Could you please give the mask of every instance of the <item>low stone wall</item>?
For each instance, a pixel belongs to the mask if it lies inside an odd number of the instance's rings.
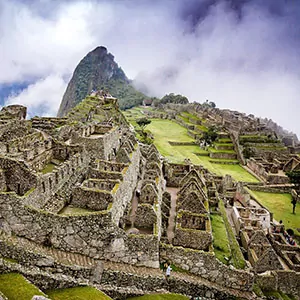
[[[261,192],[274,193],[290,193],[292,189],[292,187],[290,186],[283,186],[275,187],[263,186],[253,185],[248,184],[248,187],[252,190]]]
[[[15,263],[11,263],[0,258],[0,274],[14,272],[20,273],[25,277],[32,283],[42,290],[55,289],[65,288],[69,288],[77,286],[80,284],[86,284],[88,281],[79,281],[69,276],[62,274],[52,274],[42,271],[35,267],[25,267]]]
[[[72,205],[77,207],[86,208],[97,211],[107,210],[109,205],[113,203],[113,197],[110,191],[102,190],[98,190],[94,188],[89,188],[82,186],[74,189],[74,190],[71,203]]]
[[[28,238],[40,244],[48,243],[54,247],[66,251],[80,253],[98,259],[105,259],[133,264],[155,267],[159,266],[159,248],[157,236],[151,235],[143,236],[145,235],[128,235],[121,229],[112,223],[111,211],[105,211],[80,215],[70,215],[66,216],[58,215],[37,210],[27,206],[23,206],[24,197],[18,197],[13,193],[0,193],[0,205],[1,221],[0,226],[4,231]]]
[[[159,276],[149,275],[144,276],[117,271],[109,270],[104,270],[99,288],[114,299],[127,299],[132,296],[140,296],[146,293],[157,293],[160,291],[180,294],[195,298],[198,297],[200,298],[205,297],[205,299],[230,300],[235,299],[232,293],[222,288],[220,289],[207,283],[193,281],[189,281],[175,277],[172,277],[166,281],[163,275]]]
[[[289,295],[292,295],[298,299],[300,299],[300,272],[281,270],[277,270],[275,271],[271,271],[270,274],[261,274],[256,276],[255,281],[262,289],[274,291],[281,291]]]
[[[207,279],[213,282],[216,282],[225,287],[237,289],[244,291],[251,291],[253,286],[254,276],[250,273],[242,270],[238,270],[232,267],[228,267],[216,259],[213,253],[206,253],[201,251],[186,249],[179,247],[175,247],[171,245],[161,244],[160,251],[160,257],[161,261],[167,260],[173,263],[177,266],[194,274]]]
[[[210,157],[216,159],[236,159],[237,157],[236,153],[232,153],[218,152],[210,152]]]
[[[80,266],[76,265],[67,265],[59,263],[52,258],[53,257],[43,255],[36,252],[31,251],[12,245],[0,240],[0,252],[4,262],[6,258],[15,260],[17,262],[14,264],[19,264],[25,267],[36,267],[43,271],[56,274],[59,273],[79,279],[84,280],[97,281],[97,278],[94,278],[94,272],[95,266],[85,267]]]
[[[173,146],[193,146],[197,144],[194,142],[178,142],[168,141],[169,144]]]

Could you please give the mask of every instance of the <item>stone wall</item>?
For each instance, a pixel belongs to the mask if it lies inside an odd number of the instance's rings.
[[[167,260],[171,262],[181,269],[186,270],[194,274],[226,287],[248,291],[252,290],[253,284],[253,274],[242,270],[238,270],[232,267],[228,267],[215,258],[214,254],[210,252],[206,253],[202,251],[185,249],[181,247],[174,247],[170,245],[161,244],[160,253],[160,257],[161,261]]]
[[[23,206],[24,201],[24,197],[18,197],[13,193],[2,193],[0,196],[0,214],[1,227],[4,231],[28,238],[40,244],[49,244],[56,248],[66,251],[80,253],[94,258],[110,260],[153,267],[159,267],[159,255],[158,238],[154,235],[127,235],[123,230],[111,223],[111,211],[104,211],[97,213],[92,213],[81,215],[73,215],[63,216],[36,210],[27,206]]]
[[[111,210],[112,214],[112,220],[114,224],[118,225],[121,217],[122,217],[129,202],[131,201],[133,193],[135,189],[137,181],[137,177],[139,172],[140,159],[141,153],[138,146],[135,151],[131,155],[131,162],[127,168],[123,170],[123,180],[119,187],[113,195],[114,199],[113,205]]]
[[[48,202],[50,198],[62,189],[62,187],[68,186],[68,189],[63,189],[67,192],[63,194],[67,201],[70,196],[73,186],[80,178],[81,180],[82,175],[88,171],[89,158],[84,151],[83,152],[75,154],[69,157],[69,160],[66,161],[58,166],[56,166],[52,172],[38,176],[36,185],[35,189],[31,189],[24,201],[28,205],[33,206],[40,209]]]
[[[256,276],[255,280],[256,282],[262,289],[274,291],[281,291],[289,295],[292,295],[298,299],[300,299],[300,274],[299,272],[291,271],[279,270],[277,271],[271,271],[270,274],[261,274]]]

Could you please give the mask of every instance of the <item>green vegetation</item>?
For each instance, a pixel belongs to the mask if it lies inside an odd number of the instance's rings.
[[[172,103],[177,104],[188,104],[189,102],[187,98],[187,97],[180,95],[175,95],[174,93],[170,93],[170,94],[165,95],[161,100],[157,99],[154,100],[154,106],[158,106],[160,104]]]
[[[85,286],[87,287],[78,287],[63,289],[52,290],[46,291],[46,292],[52,300],[107,300],[111,299],[110,297],[106,295],[102,292],[94,288]]]
[[[116,79],[118,80],[110,80],[106,83],[104,84],[104,88],[108,90],[110,94],[117,98],[118,100],[119,105],[122,110],[131,108],[142,104],[143,100],[147,98],[144,94],[138,91],[130,84],[120,79]]]
[[[229,222],[227,216],[226,209],[222,200],[220,201],[219,202],[219,208],[222,215],[223,219],[226,229],[230,247],[231,251],[231,256],[233,265],[237,268],[242,269],[246,268],[246,263],[237,241],[234,233],[230,223]]]
[[[9,274],[4,274],[0,275],[0,291],[10,300],[20,300],[18,299],[27,300],[31,300],[34,295],[40,295],[47,296],[43,293],[36,287],[32,284],[27,281],[22,275],[15,273],[7,273]]]
[[[133,300],[185,300],[190,299],[187,297],[182,295],[176,294],[152,294],[150,295],[144,295],[144,296],[128,298],[128,299]]]
[[[292,296],[289,296],[281,292],[275,291],[263,291],[264,295],[268,297],[272,297],[272,299],[285,300],[293,300],[296,299]]]
[[[147,130],[150,130],[154,137],[154,143],[162,155],[166,157],[171,163],[183,163],[185,158],[189,158],[191,162],[198,165],[202,165],[210,171],[215,173],[218,175],[223,175],[230,174],[236,181],[253,182],[258,182],[258,180],[239,165],[231,165],[210,163],[213,159],[202,155],[206,153],[198,145],[174,146],[170,145],[167,141],[180,142],[191,142],[195,141],[187,134],[187,129],[174,122],[169,120],[153,119],[151,124],[147,126]]]
[[[300,171],[293,171],[291,172],[287,172],[286,174],[289,178],[291,183],[293,183],[294,184],[297,191],[299,192],[300,190]]]
[[[213,245],[215,254],[217,258],[225,264],[229,261],[225,258],[230,258],[231,254],[229,245],[229,241],[227,235],[226,229],[222,216],[215,214],[211,214],[211,221],[213,237]]]
[[[216,141],[216,140],[218,136],[217,130],[216,127],[212,126],[210,126],[207,131],[203,133],[203,138],[202,138],[206,144],[207,145],[209,145]]]
[[[56,166],[56,165],[52,163],[48,163],[41,172],[44,174],[51,173],[54,169]]]
[[[292,205],[291,203],[292,197],[290,194],[270,193],[254,191],[247,189],[252,196],[256,199],[263,205],[271,212],[273,213],[274,217],[277,221],[282,220],[284,224],[286,229],[291,228],[297,236],[298,241],[300,238],[300,234],[297,230],[300,226],[300,208],[296,206],[296,214],[292,214]],[[297,211],[298,208],[298,213]]]
[[[198,145],[170,145],[169,141],[178,142],[194,142],[194,139],[188,135],[188,130],[174,121],[163,119],[151,119],[152,123],[146,126],[146,130],[151,132],[154,138],[154,143],[162,155],[165,156],[168,161],[172,163],[183,163],[186,158],[190,159],[193,164],[202,165],[210,171],[218,175],[223,175],[230,174],[236,181],[253,182],[258,182],[258,179],[253,176],[239,165],[237,164],[232,165],[226,164],[219,164],[216,162],[237,162],[237,160],[227,160],[213,159],[209,157],[209,152],[201,149]],[[124,113],[130,123],[138,129],[140,128],[135,122],[138,118],[146,116],[141,112],[150,109],[146,108],[135,107],[135,108],[125,111]],[[225,138],[217,140],[221,143],[232,143],[229,138]],[[189,113],[182,113],[186,118],[190,117]],[[226,150],[228,151],[232,154],[232,150]],[[225,150],[218,150],[224,153]]]

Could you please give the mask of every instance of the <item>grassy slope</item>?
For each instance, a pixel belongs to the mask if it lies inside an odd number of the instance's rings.
[[[292,199],[290,194],[267,193],[263,192],[251,191],[255,197],[259,200],[260,203],[267,207],[267,209],[274,213],[274,217],[277,221],[282,220],[286,228],[292,228],[296,234],[300,237],[300,233],[297,230],[297,228],[300,228],[300,206],[296,207],[296,214],[292,214],[292,206],[291,201]]]
[[[46,292],[52,300],[107,300],[111,299],[111,298],[100,291],[94,288],[90,287],[74,287],[76,288],[71,288],[54,290],[50,290]]]
[[[239,165],[235,165],[213,164],[209,162],[210,158],[206,156],[198,156],[193,153],[199,153],[204,152],[197,145],[191,146],[171,146],[167,141],[188,142],[192,142],[193,140],[187,133],[187,129],[172,121],[168,120],[152,119],[152,122],[145,128],[154,134],[154,142],[161,154],[167,158],[170,162],[177,163],[183,163],[184,159],[188,158],[195,164],[202,165],[210,171],[220,175],[230,174],[235,180],[249,182],[258,182],[258,180]]]
[[[213,241],[214,251],[217,258],[225,264],[228,262],[223,258],[225,257],[229,258],[231,255],[226,229],[222,216],[214,214],[212,215],[211,216],[211,220],[213,236]]]
[[[138,297],[129,298],[127,299],[134,300],[185,300],[190,299],[187,297],[182,295],[174,294],[152,294],[150,295],[146,295]]]
[[[22,275],[15,273],[7,273],[9,274],[4,274],[0,275],[0,291],[10,300],[31,300],[34,295],[46,295],[39,291],[39,289],[27,281]]]

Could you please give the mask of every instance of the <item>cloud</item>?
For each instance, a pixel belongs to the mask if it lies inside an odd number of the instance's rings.
[[[33,95],[39,95],[44,86],[50,95],[45,101],[53,101],[46,106],[55,114],[61,100],[63,79],[68,80],[79,61],[90,51],[98,45],[106,46],[129,77],[138,85],[146,86],[150,94],[160,96],[172,92],[186,94],[191,101],[203,102],[208,99],[217,103],[219,107],[240,110],[260,116],[272,118],[281,125],[300,134],[300,125],[295,123],[299,109],[300,77],[300,58],[298,54],[300,27],[300,10],[295,1],[283,1],[257,0],[191,0],[188,5],[182,0],[148,1],[144,0],[84,1],[60,1],[38,0],[29,2],[0,0],[0,63],[1,67],[0,84],[27,81],[36,82],[15,99],[21,100],[29,96],[29,89]],[[27,99],[31,111],[46,112],[38,106],[46,104]]]
[[[66,82],[58,75],[52,75],[40,80],[35,83],[30,85],[20,93],[16,96],[9,97],[6,101],[5,105],[16,104],[20,104],[28,107],[28,117],[30,118],[36,115],[43,116],[55,116],[62,97],[64,92],[66,88]]]

